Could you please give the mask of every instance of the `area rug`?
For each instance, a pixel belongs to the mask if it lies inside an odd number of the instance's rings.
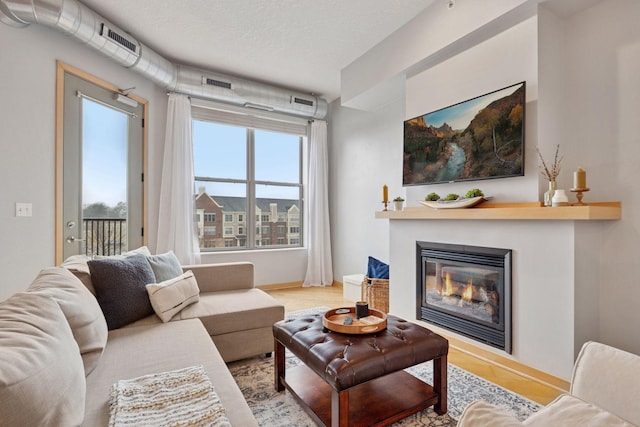
[[[274,358],[257,357],[234,362],[229,365],[230,370],[241,390],[260,426],[280,427],[291,426],[312,426],[316,425],[288,391],[276,392],[274,386]],[[446,427],[455,426],[458,418],[467,405],[476,400],[483,400],[503,408],[521,420],[525,419],[540,408],[538,404],[453,365],[448,364],[448,413],[442,416],[437,415],[432,408],[425,410],[397,422],[392,426],[411,426]],[[407,369],[406,371],[432,385],[432,362],[426,362]],[[291,318],[313,314],[323,313],[328,307],[317,307],[317,308],[288,313],[286,317]],[[298,358],[286,351],[286,370],[301,364]]]

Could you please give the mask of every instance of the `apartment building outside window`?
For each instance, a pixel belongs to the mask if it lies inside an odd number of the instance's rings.
[[[299,120],[289,123],[260,118],[247,119],[246,115],[222,114],[219,110],[194,106],[192,110],[193,122],[193,144],[196,210],[204,212],[206,228],[214,226],[206,219],[218,219],[217,236],[200,231],[200,246],[203,251],[228,250],[246,250],[258,247],[272,249],[302,246],[304,239],[302,234],[303,192],[303,175],[307,123]],[[297,230],[293,234],[286,230]]]

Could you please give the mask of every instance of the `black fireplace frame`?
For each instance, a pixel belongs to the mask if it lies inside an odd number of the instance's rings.
[[[416,246],[416,319],[429,322],[497,348],[511,354],[512,350],[512,315],[511,311],[512,285],[512,250],[506,249],[417,241]],[[426,258],[450,262],[463,261],[471,265],[475,264],[482,266],[490,265],[495,267],[502,268],[503,286],[499,310],[501,317],[500,326],[489,326],[454,314],[426,306]]]

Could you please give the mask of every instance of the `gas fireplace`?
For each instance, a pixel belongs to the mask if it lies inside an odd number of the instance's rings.
[[[417,319],[430,322],[511,353],[511,250],[427,242],[416,242],[417,290]]]

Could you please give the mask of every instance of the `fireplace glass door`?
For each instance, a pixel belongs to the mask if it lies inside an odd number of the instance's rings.
[[[510,270],[510,250],[423,242],[417,242],[417,318],[431,322],[499,348],[510,351],[510,326],[511,314],[510,287],[511,283]]]
[[[425,268],[426,306],[444,312],[498,329],[504,329],[504,316],[500,309],[500,304],[503,293],[503,273],[500,268],[485,266],[477,266],[456,262],[427,258]]]

